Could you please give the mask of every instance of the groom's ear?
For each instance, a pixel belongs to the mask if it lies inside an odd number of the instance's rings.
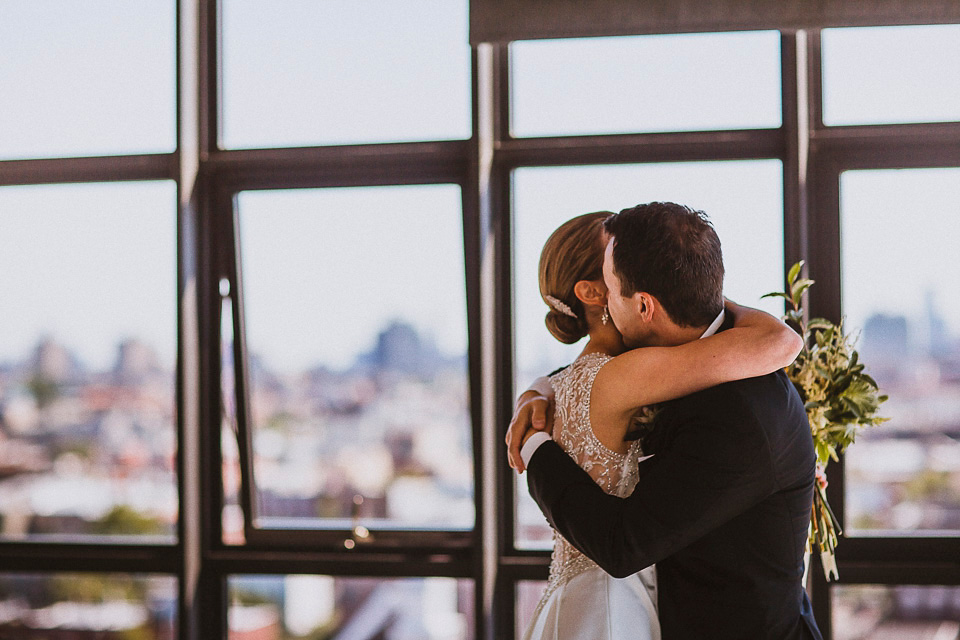
[[[606,301],[606,287],[602,285],[602,281],[597,282],[593,281],[581,280],[576,283],[574,287],[574,292],[577,298],[585,305],[595,305],[602,306]]]
[[[633,295],[633,299],[636,315],[645,322],[650,322],[653,318],[658,303],[656,299],[648,293],[642,292],[638,292]]]

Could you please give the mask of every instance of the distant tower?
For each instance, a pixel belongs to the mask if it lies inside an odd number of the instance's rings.
[[[942,356],[949,350],[950,342],[945,322],[937,309],[933,289],[927,289],[924,295],[924,342],[930,356],[935,357]]]
[[[379,368],[392,371],[407,373],[421,373],[426,363],[422,344],[420,338],[413,327],[408,324],[398,321],[394,321],[379,334],[374,355],[374,359]]]
[[[448,363],[430,339],[422,337],[413,326],[401,320],[393,320],[378,334],[376,344],[369,352],[363,353],[357,358],[356,365],[359,369],[368,372],[409,374],[423,379],[432,377]]]
[[[122,384],[134,384],[141,383],[161,371],[157,355],[154,350],[144,343],[135,339],[124,340],[119,346],[113,372],[118,382]]]
[[[75,358],[66,348],[49,337],[44,337],[35,348],[31,364],[34,374],[38,377],[60,384],[69,382],[76,377],[79,372],[79,366]]]

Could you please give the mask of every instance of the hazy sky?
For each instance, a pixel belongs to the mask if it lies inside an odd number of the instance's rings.
[[[154,182],[8,187],[0,188],[0,327],[0,362],[23,359],[41,336],[50,335],[71,348],[89,366],[100,368],[112,365],[120,339],[138,338],[153,346],[168,367],[174,364],[176,341],[176,185],[172,181]]]
[[[470,85],[466,3],[441,0],[348,2],[224,0],[224,142],[229,148],[462,138],[469,136]],[[240,198],[251,345],[279,368],[298,368],[319,360],[338,367],[372,345],[376,331],[394,317],[404,317],[430,333],[444,350],[461,353],[465,345],[459,187],[446,186],[247,193]],[[169,363],[173,353],[175,296],[175,191],[170,183],[0,188],[0,361],[24,357],[40,335],[56,335],[96,367],[110,363],[118,339],[136,335],[154,345]],[[102,0],[2,0],[0,9],[0,159],[172,151],[175,145],[174,2]],[[515,132],[529,135],[710,128],[777,127],[780,119],[778,34],[758,33],[520,43],[514,47]],[[782,258],[782,180],[779,160],[741,162],[523,169],[515,174],[518,352],[522,367],[567,357],[542,327],[544,308],[536,292],[535,263],[544,239],[557,224],[586,210],[619,209],[649,200],[678,200],[710,213],[725,246],[728,294],[747,304],[780,285]],[[949,272],[960,231],[958,171],[925,171],[859,172],[843,177],[845,304],[858,323],[873,309],[914,314],[919,292],[930,288],[955,331],[959,297]],[[824,32],[825,117],[832,123],[960,119],[960,74],[945,71],[960,66],[960,26],[901,29],[840,30]]]
[[[844,311],[853,326],[862,326],[869,314],[878,312],[916,317],[924,311],[924,296],[932,292],[937,310],[954,336],[960,336],[960,284],[956,279],[958,243],[960,239],[960,168],[868,171],[848,171],[841,176],[841,241]]]
[[[378,332],[392,319],[402,319],[433,336],[441,350],[449,354],[466,353],[466,307],[460,188],[454,184],[353,189],[321,189],[294,191],[255,191],[241,193],[239,204],[249,347],[265,356],[268,365],[285,369],[300,369],[322,362],[333,367],[349,367],[357,353],[372,349]]]
[[[517,42],[512,48],[513,130],[517,136],[532,136],[715,129],[775,128],[781,125],[780,56],[780,33],[768,31],[733,34],[691,34],[634,38],[606,38]]]
[[[258,0],[226,0],[223,4],[224,46],[224,120],[222,138],[226,147],[249,147],[470,138],[470,53],[468,45],[467,2],[446,0],[364,0],[360,3],[350,0],[285,0],[277,3]]]
[[[170,152],[176,148],[175,113],[175,3],[155,1],[89,0],[2,0],[0,8],[0,159],[65,155],[103,155],[150,152]]]

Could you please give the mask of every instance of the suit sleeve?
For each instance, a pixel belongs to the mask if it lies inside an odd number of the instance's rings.
[[[674,553],[761,501],[776,490],[769,448],[764,431],[742,399],[733,397],[720,404],[705,402],[683,419],[666,427],[673,430],[663,451],[640,463],[640,478],[632,494],[622,499],[607,494],[554,442],[546,442],[533,454],[528,470],[529,491],[553,527],[571,543],[612,576],[625,577]]]

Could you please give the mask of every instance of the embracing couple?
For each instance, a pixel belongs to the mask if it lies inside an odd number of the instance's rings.
[[[540,256],[540,292],[548,308],[546,327],[565,344],[589,338],[574,363],[535,383],[521,395],[506,437],[511,466],[528,474],[529,490],[555,531],[549,583],[524,639],[822,639],[801,581],[815,475],[815,456],[803,402],[782,370],[801,351],[801,338],[775,317],[725,301],[722,289],[724,270],[719,239],[704,213],[674,203],[651,203],[620,211],[585,214],[566,222],[550,236]]]

